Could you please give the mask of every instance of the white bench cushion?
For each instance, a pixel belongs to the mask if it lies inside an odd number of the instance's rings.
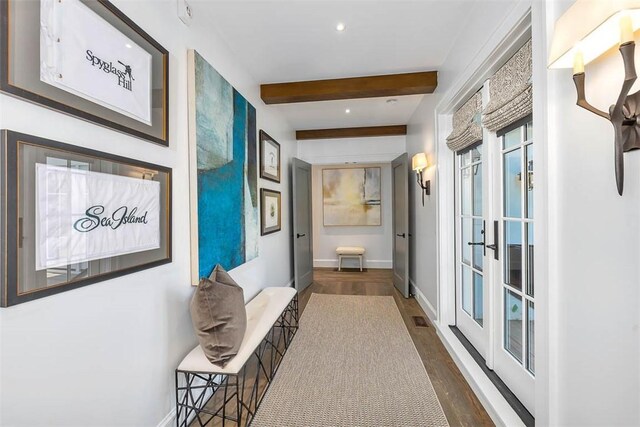
[[[242,368],[258,346],[269,332],[284,310],[295,296],[296,292],[295,288],[281,287],[270,287],[263,290],[246,305],[247,319],[247,327],[245,335],[237,354],[225,367],[213,364],[207,359],[200,345],[193,349],[183,360],[178,367],[178,370],[183,371],[222,374],[237,374]]]
[[[338,255],[363,255],[365,252],[365,248],[361,247],[339,247],[335,250]]]

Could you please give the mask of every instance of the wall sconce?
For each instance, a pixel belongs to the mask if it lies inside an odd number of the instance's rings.
[[[423,183],[423,170],[427,168],[428,164],[427,158],[425,153],[416,153],[412,158],[412,169],[416,172],[418,185],[422,190],[422,206],[424,206],[424,198],[425,194],[430,196],[430,179]]]
[[[637,78],[634,57],[635,44],[634,39],[634,31],[640,28],[640,0],[602,1],[577,0],[556,22],[549,60],[549,68],[573,68],[573,78],[577,91],[577,105],[610,121],[614,127],[615,173],[618,192],[622,196],[624,180],[624,158],[623,153],[640,148],[640,92],[628,94]],[[602,111],[588,103],[585,96],[585,77],[584,66],[618,44],[624,63],[625,78],[616,103],[610,106],[608,112]]]
[[[533,160],[529,160],[527,163],[527,189],[528,191],[532,191],[534,187],[533,184]],[[523,174],[520,172],[515,175],[517,183],[521,183],[522,182],[522,178]],[[476,173],[474,170],[474,174]]]

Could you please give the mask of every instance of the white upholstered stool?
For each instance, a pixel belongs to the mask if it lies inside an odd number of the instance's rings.
[[[358,258],[360,265],[360,271],[363,271],[363,256],[365,252],[365,248],[361,247],[339,247],[335,250],[338,256],[339,265],[338,266],[338,271],[341,271],[342,259],[345,258]]]

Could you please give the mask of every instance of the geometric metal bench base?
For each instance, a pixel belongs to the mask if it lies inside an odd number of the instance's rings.
[[[298,298],[296,294],[269,332],[255,350],[252,356],[237,374],[220,374],[175,370],[176,396],[176,423],[178,427],[215,425],[228,426],[249,426],[278,368],[298,329]]]

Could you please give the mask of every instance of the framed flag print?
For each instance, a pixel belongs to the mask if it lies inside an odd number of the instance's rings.
[[[3,0],[0,4],[1,24],[0,89],[7,93],[161,145],[168,145],[168,52],[107,0],[39,0],[35,1]]]
[[[4,130],[0,147],[0,158],[4,167],[1,173],[3,218],[1,232],[3,244],[1,248],[0,306],[10,306],[167,263],[171,261],[171,169],[157,165],[133,160],[37,137]]]

